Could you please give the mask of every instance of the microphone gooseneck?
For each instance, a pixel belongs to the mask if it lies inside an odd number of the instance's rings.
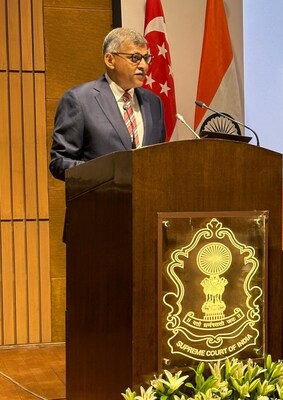
[[[256,138],[257,146],[260,146],[259,138],[257,134],[253,129],[241,122],[223,113],[213,109],[209,107],[203,102],[199,100],[196,100],[195,103],[198,107],[205,108],[227,119],[237,123],[238,124],[246,128],[252,132]]]
[[[194,135],[196,138],[200,139],[200,137],[187,123],[183,117],[183,116],[178,113],[176,114],[176,118],[182,122]]]

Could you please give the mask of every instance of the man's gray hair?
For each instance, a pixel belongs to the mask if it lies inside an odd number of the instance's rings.
[[[105,38],[103,43],[102,52],[103,50],[103,55],[109,52],[118,52],[120,49],[123,42],[128,41],[133,44],[142,47],[147,45],[147,42],[143,35],[129,28],[123,28],[119,27],[121,28],[116,28],[109,32]]]

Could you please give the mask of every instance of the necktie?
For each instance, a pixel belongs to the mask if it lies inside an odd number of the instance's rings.
[[[139,146],[139,140],[137,130],[137,125],[132,106],[131,101],[132,97],[126,90],[123,95],[124,107],[124,120],[131,138],[132,144],[132,148],[138,148]]]

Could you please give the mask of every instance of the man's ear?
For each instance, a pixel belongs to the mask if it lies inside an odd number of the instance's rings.
[[[106,53],[104,56],[104,61],[106,66],[111,69],[114,69],[115,65],[115,57],[110,53]]]

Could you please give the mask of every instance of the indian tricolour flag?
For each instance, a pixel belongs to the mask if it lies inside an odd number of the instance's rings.
[[[204,103],[215,110],[228,114],[238,121],[243,121],[243,108],[241,102],[240,91],[230,37],[223,0],[207,0],[204,34],[197,92],[196,99]],[[197,132],[211,112],[203,108],[196,107],[195,114],[194,128]]]

